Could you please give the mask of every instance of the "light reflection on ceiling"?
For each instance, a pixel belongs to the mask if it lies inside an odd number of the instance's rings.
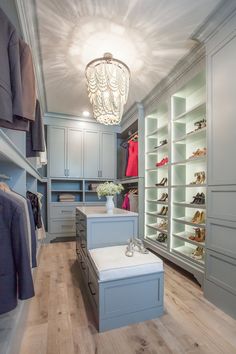
[[[42,56],[43,72],[47,103],[47,111],[52,112],[81,116],[83,111],[91,111],[91,106],[88,100],[86,82],[84,73],[87,63],[95,58],[102,57],[105,52],[111,52],[114,57],[123,61],[129,66],[131,73],[130,91],[128,101],[125,107],[125,112],[136,101],[142,100],[159,81],[167,75],[180,58],[184,56],[196,43],[188,39],[192,33],[204,20],[221,0],[104,0],[35,0],[39,30],[39,42]]]

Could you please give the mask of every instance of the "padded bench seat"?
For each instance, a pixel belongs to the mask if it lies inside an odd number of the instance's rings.
[[[135,252],[133,257],[125,257],[126,245],[121,246],[115,246],[88,250],[87,266],[88,270],[88,274],[83,278],[87,280],[87,288],[98,324],[99,331],[103,331],[150,319],[156,318],[163,314],[163,283],[164,281],[162,260],[150,252],[149,254],[142,254]]]
[[[149,254],[142,254],[139,252],[135,252],[133,257],[127,257],[125,254],[126,246],[122,245],[123,246],[115,246],[95,249],[89,250],[89,257],[94,266],[94,269],[100,281],[108,281],[120,279],[154,273],[163,271],[163,264],[162,260],[153,254],[149,252]]]

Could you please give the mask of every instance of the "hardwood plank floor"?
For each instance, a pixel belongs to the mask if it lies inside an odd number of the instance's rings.
[[[169,265],[165,264],[165,313],[161,318],[102,333],[97,332],[87,299],[83,297],[81,292],[75,253],[75,243],[55,243],[42,246],[39,265],[36,271],[35,284],[36,295],[30,302],[28,317],[20,349],[18,354],[157,354],[236,354],[236,321],[222,312],[204,298],[201,289],[190,279]]]

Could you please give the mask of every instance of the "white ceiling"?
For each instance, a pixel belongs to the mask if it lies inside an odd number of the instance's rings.
[[[42,58],[42,65],[48,112],[53,112],[81,116],[84,110],[92,111],[87,95],[87,87],[84,73],[86,64],[93,59],[103,56],[104,52],[111,52],[115,58],[122,60],[130,67],[131,73],[130,91],[128,101],[125,107],[126,112],[135,101],[141,101],[159,81],[167,75],[180,58],[186,54],[195,44],[189,39],[194,30],[199,26],[218,4],[221,0],[49,0],[35,0],[39,34],[39,42]]]

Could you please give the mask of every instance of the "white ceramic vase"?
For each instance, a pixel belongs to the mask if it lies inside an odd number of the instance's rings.
[[[107,199],[106,204],[106,209],[108,214],[112,214],[113,212],[114,206],[113,197],[112,195],[110,196],[106,196]]]

